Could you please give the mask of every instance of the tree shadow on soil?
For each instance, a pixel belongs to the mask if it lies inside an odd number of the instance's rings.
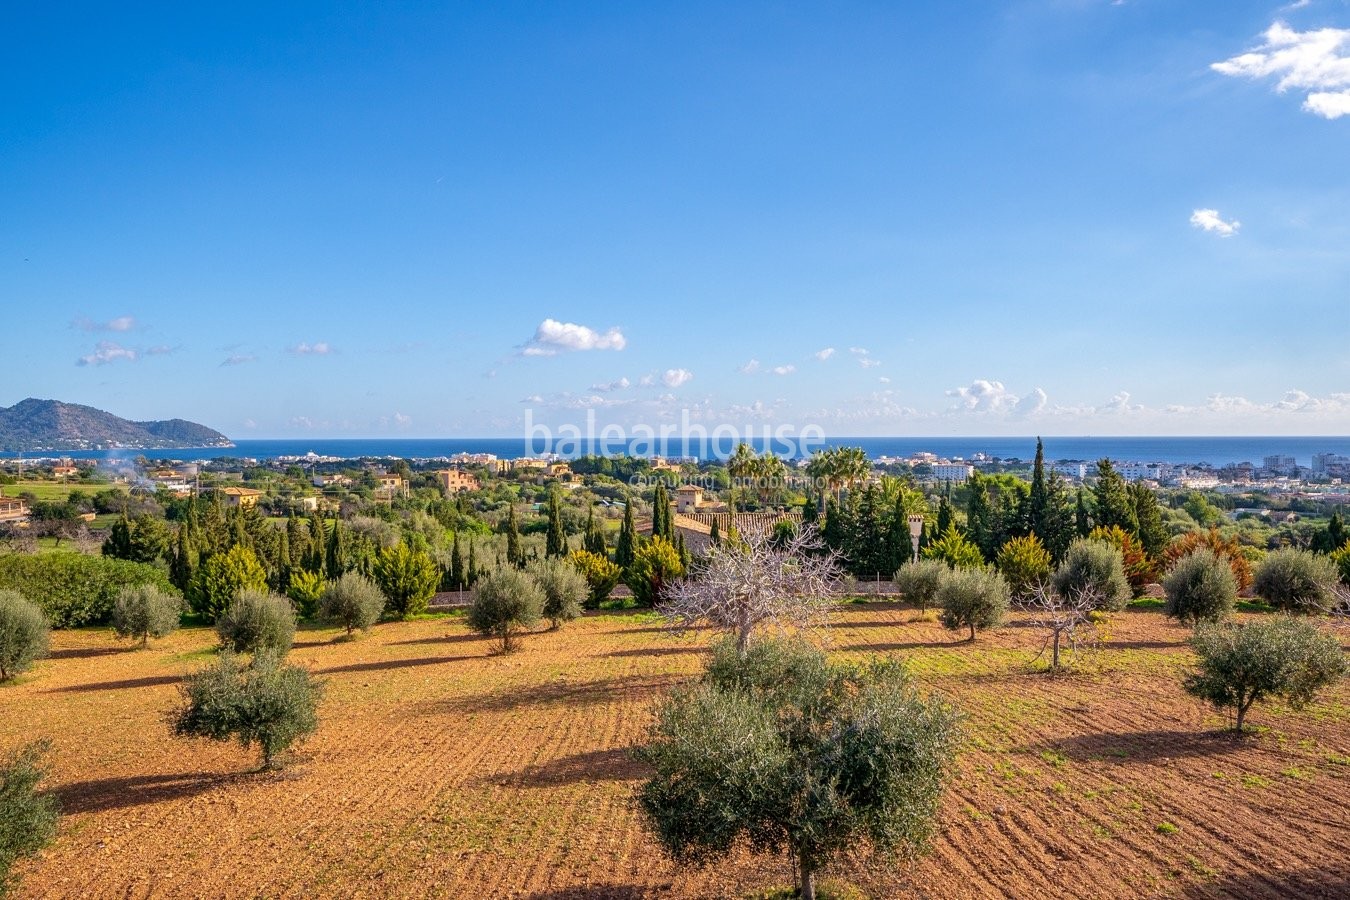
[[[180,675],[164,675],[139,678],[71,685],[64,687],[51,689],[48,693],[77,693],[116,690],[128,690],[181,683],[184,677]]]
[[[175,774],[171,775],[147,775],[100,779],[72,783],[57,788],[55,792],[60,802],[62,814],[95,813],[192,797],[234,780],[238,776],[214,774]]]
[[[387,646],[434,645],[480,641],[487,641],[488,637],[475,633],[460,634],[421,638],[392,642]]]
[[[1199,900],[1203,898],[1251,898],[1255,900],[1288,900],[1292,898],[1350,898],[1350,870],[1342,864],[1333,869],[1305,869],[1286,871],[1235,873],[1201,884],[1189,885],[1182,896]]]
[[[347,664],[315,670],[314,674],[335,674],[355,672],[385,671],[435,665],[471,660],[480,660],[487,657],[480,655],[464,655],[459,656],[425,657],[408,659],[386,660]]]
[[[970,643],[965,639],[959,639],[952,641],[923,641],[880,643],[864,643],[847,645],[839,648],[844,651],[861,652],[891,652],[905,650],[941,648],[950,648]]]
[[[1245,743],[1231,731],[1202,731],[1155,730],[1136,732],[1098,733],[1060,739],[1053,742],[1052,747],[1078,759],[1102,759],[1123,762],[1149,761],[1164,758],[1207,756],[1223,756],[1243,749]],[[1021,748],[1025,751],[1036,752],[1043,746]]]
[[[842,621],[831,623],[830,627],[834,630],[866,629],[897,628],[920,623],[907,621],[903,619],[889,620]]]
[[[504,712],[532,706],[563,705],[570,707],[596,706],[618,701],[644,700],[664,692],[688,680],[682,676],[660,675],[623,677],[584,682],[559,681],[465,698],[434,701],[424,706],[422,712],[431,715],[450,713]]]
[[[630,751],[624,747],[579,753],[491,779],[496,782],[528,787],[545,788],[605,781],[625,781],[639,778],[649,770],[632,757]]]
[[[139,644],[132,646],[103,647],[87,648],[75,648],[51,651],[46,658],[52,660],[93,658],[133,652],[139,648]]]
[[[1102,644],[1102,648],[1107,650],[1112,649],[1183,649],[1187,646],[1187,642],[1184,638],[1174,641],[1151,641],[1147,640],[1129,641],[1108,640]]]
[[[642,886],[618,884],[605,884],[601,885],[582,886],[532,893],[526,896],[526,900],[639,900],[653,896],[653,886]],[[668,895],[671,885],[666,885],[660,893]]]
[[[626,658],[631,657],[655,657],[685,655],[700,655],[704,653],[704,648],[694,647],[653,647],[651,648],[638,648],[612,651],[600,655],[604,657]]]

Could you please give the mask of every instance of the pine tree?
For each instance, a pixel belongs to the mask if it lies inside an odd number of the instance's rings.
[[[1161,512],[1156,496],[1148,486],[1139,483],[1129,485],[1128,492],[1138,526],[1137,534],[1141,546],[1148,557],[1154,560],[1160,560],[1171,538],[1162,520]]]
[[[614,561],[621,569],[626,571],[632,564],[636,554],[637,538],[631,499],[627,499],[625,503],[624,516],[616,544]]]
[[[1114,468],[1110,460],[1104,458],[1097,462],[1097,480],[1094,490],[1095,526],[1109,528],[1116,525],[1132,536],[1138,536],[1138,521],[1135,515],[1133,503],[1129,495],[1126,482]]]
[[[997,553],[1000,546],[997,542],[997,529],[985,480],[981,474],[977,472],[972,474],[968,484],[967,522],[966,537],[979,548],[987,563],[992,561]]]
[[[102,545],[102,555],[124,560],[132,558],[130,530],[130,522],[124,510],[111,527],[109,535]]]
[[[1080,486],[1077,491],[1074,525],[1075,534],[1081,538],[1086,538],[1090,532],[1092,527],[1088,512],[1083,488]]]
[[[548,528],[546,538],[546,558],[566,556],[568,550],[567,542],[563,524],[559,490],[550,490],[548,508]]]

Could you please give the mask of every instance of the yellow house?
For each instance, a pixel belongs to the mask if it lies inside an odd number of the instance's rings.
[[[472,473],[457,469],[444,469],[434,473],[438,481],[447,494],[451,494],[479,489],[479,483],[477,477]]]
[[[220,489],[220,493],[228,506],[246,508],[256,506],[259,499],[264,495],[263,491],[251,488],[231,486]]]

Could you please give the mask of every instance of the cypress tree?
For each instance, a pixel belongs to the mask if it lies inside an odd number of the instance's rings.
[[[102,555],[119,559],[132,559],[132,553],[129,520],[124,510],[111,528],[109,535],[102,545]]]
[[[935,534],[939,537],[946,534],[953,524],[954,515],[950,499],[950,485],[940,499],[936,523]]]
[[[1043,442],[1038,435],[1034,461],[1031,487],[1027,505],[1026,524],[1031,534],[1036,535],[1046,547],[1050,546],[1048,540],[1051,529],[1051,508],[1052,498],[1045,478]]]
[[[306,570],[315,574],[323,574],[326,551],[326,529],[322,518],[317,511],[309,519],[309,541],[302,564]]]
[[[670,508],[669,496],[664,483],[659,483],[656,488],[653,500],[652,527],[652,538],[662,537],[668,540],[673,538],[672,532],[673,524]]]
[[[1086,538],[1091,530],[1091,523],[1088,512],[1083,488],[1080,486],[1077,491],[1074,525],[1074,529],[1078,537]]]
[[[1148,486],[1141,483],[1130,484],[1128,490],[1138,527],[1138,537],[1145,553],[1152,559],[1160,559],[1170,540],[1169,534],[1162,520],[1160,508],[1156,496]]]
[[[302,531],[300,521],[293,510],[288,518],[286,532],[288,553],[286,558],[287,568],[291,570],[303,568],[304,564],[304,558],[307,547],[307,541]]]
[[[1097,480],[1094,490],[1095,526],[1108,528],[1118,526],[1133,537],[1138,535],[1138,522],[1134,510],[1134,506],[1129,494],[1126,482],[1114,468],[1110,460],[1104,458],[1097,462]]]
[[[337,579],[347,570],[348,556],[344,532],[340,519],[335,519],[329,533],[325,553],[325,573],[328,580]]]
[[[607,557],[608,552],[602,528],[594,516],[594,505],[592,504],[589,510],[585,536],[583,544],[585,549],[590,552],[602,557]]]
[[[197,552],[194,545],[191,525],[194,518],[188,517],[178,528],[175,551],[170,562],[170,580],[179,590],[186,593],[193,581],[197,565]]]
[[[568,551],[566,536],[563,526],[559,490],[550,490],[548,508],[548,528],[546,538],[546,558],[565,556]]]
[[[709,535],[710,545],[714,546],[720,544],[721,540],[719,522],[720,520],[718,516],[714,515]]]
[[[969,496],[967,506],[967,536],[980,550],[986,562],[992,561],[998,550],[994,517],[985,480],[981,474],[977,472],[972,474],[968,484]]]
[[[512,504],[508,506],[509,511],[506,526],[506,535],[507,539],[506,558],[507,563],[518,568],[523,568],[526,562],[525,555],[522,547],[514,505]]]
[[[627,499],[625,503],[625,509],[624,516],[616,544],[614,561],[621,569],[626,570],[631,566],[635,557],[637,538],[633,514],[631,499]]]
[[[819,517],[819,509],[813,497],[808,493],[802,508],[802,518],[803,524],[813,524],[817,522]]]
[[[451,556],[450,579],[451,589],[458,590],[464,588],[466,584],[464,565],[464,559],[461,551],[459,535],[457,530],[453,535]]]
[[[475,546],[474,541],[470,538],[467,564],[465,574],[465,585],[470,588],[475,584],[479,577],[475,554]]]
[[[682,568],[685,572],[689,571],[691,563],[691,559],[683,532],[677,534],[676,545]]]

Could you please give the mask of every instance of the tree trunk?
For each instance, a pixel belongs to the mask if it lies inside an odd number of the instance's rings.
[[[737,651],[738,657],[743,658],[747,655],[751,637],[751,628],[743,626],[738,630],[737,641]]]
[[[804,860],[799,860],[799,900],[816,900],[816,877],[815,869],[807,864]]]
[[[144,649],[148,647],[148,631],[142,634],[142,648]]]
[[[973,622],[969,626],[970,630],[970,634],[969,641],[973,643],[976,639],[976,628]]]
[[[1052,669],[1057,670],[1060,664],[1060,651],[1061,631],[1057,628],[1054,632],[1053,640],[1052,663]]]

